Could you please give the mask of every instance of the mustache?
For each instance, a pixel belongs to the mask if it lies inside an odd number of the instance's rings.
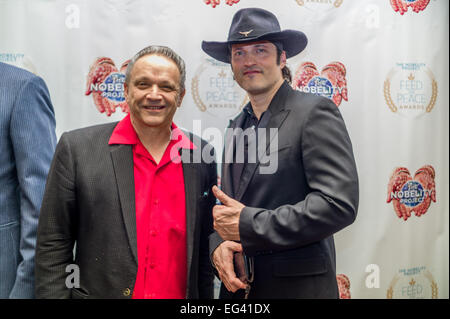
[[[245,69],[240,73],[245,74],[249,72],[256,72],[263,73],[263,70],[259,69],[261,68],[255,67],[250,67]]]
[[[262,74],[265,72],[261,69],[257,67],[249,67],[251,68],[247,68],[242,71],[241,70],[238,74],[244,75],[247,72],[251,72],[256,71]],[[232,70],[232,76],[233,80],[236,80],[235,76],[236,74],[236,72],[233,68]]]

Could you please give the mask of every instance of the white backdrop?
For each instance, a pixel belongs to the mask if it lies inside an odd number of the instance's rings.
[[[350,298],[449,298],[449,266],[449,75],[449,2],[445,0],[337,0],[333,1],[291,0],[241,0],[231,6],[224,0],[214,8],[203,0],[57,0],[0,0],[0,61],[23,67],[43,77],[49,87],[56,115],[58,137],[65,131],[96,124],[123,119],[125,113],[118,109],[109,117],[98,111],[91,95],[85,96],[89,68],[98,57],[111,57],[117,68],[147,44],[169,45],[185,59],[187,66],[186,96],[175,117],[176,124],[207,136],[210,128],[223,130],[245,101],[245,94],[232,80],[229,66],[212,61],[200,48],[202,40],[225,41],[233,14],[243,7],[262,7],[276,14],[283,29],[299,29],[306,33],[310,42],[305,51],[287,62],[294,74],[303,62],[313,63],[321,80],[335,85],[323,68],[328,65],[337,66],[346,82],[348,97],[338,103],[352,140],[360,178],[360,205],[357,220],[352,225],[335,235],[337,254],[337,272],[348,277]],[[427,173],[428,182],[420,176],[400,187],[401,192],[392,195],[426,202],[423,196],[407,196],[405,191],[422,188],[428,191],[434,179],[436,198],[419,218],[413,214],[406,220],[397,217],[393,202],[387,203],[389,181],[393,170],[400,166],[408,169],[412,179],[415,172],[425,165],[430,165],[436,174]],[[425,205],[412,206],[400,204],[403,208],[413,209]],[[406,9],[396,11],[396,3]],[[213,140],[214,144],[220,148],[220,141]]]

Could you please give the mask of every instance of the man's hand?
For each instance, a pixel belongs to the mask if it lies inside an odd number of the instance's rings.
[[[218,272],[220,278],[223,283],[228,291],[235,292],[239,289],[245,289],[247,285],[237,278],[234,270],[233,259],[234,252],[242,252],[242,245],[238,243],[231,241],[224,241],[216,248],[213,254],[213,262]]]
[[[240,240],[239,227],[239,219],[242,209],[246,206],[241,203],[233,199],[228,196],[216,186],[213,186],[212,190],[215,196],[223,205],[215,205],[213,209],[214,228],[218,233],[224,240],[231,240],[238,241]]]

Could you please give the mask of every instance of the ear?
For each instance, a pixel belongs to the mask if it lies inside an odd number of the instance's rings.
[[[180,107],[183,99],[185,95],[186,91],[185,89],[181,92],[180,93],[178,97],[178,103],[177,107]]]
[[[287,62],[285,61],[287,60],[286,56],[286,52],[284,51],[282,51],[280,58],[280,65],[282,70],[286,65]]]
[[[124,81],[124,93],[125,101],[127,101],[128,95],[128,87],[126,83]]]

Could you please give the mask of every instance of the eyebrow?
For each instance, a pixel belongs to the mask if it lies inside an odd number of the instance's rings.
[[[176,83],[173,82],[168,80],[162,80],[158,82],[156,82],[160,85],[167,85],[171,86],[176,87]],[[144,82],[153,82],[147,77],[143,76],[136,78],[133,82],[135,83],[143,81]]]

